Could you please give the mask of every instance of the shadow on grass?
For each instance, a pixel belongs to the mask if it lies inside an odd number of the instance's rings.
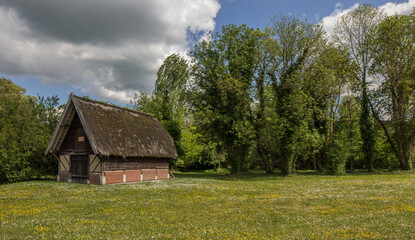
[[[298,171],[291,175],[287,176],[283,175],[280,171],[277,171],[272,174],[267,173],[263,171],[257,170],[242,172],[237,174],[233,173],[225,172],[202,172],[204,171],[196,172],[178,172],[174,173],[176,178],[183,178],[206,179],[212,179],[228,181],[250,180],[255,181],[268,179],[282,180],[297,176],[351,176],[374,175],[388,175],[411,174],[415,174],[415,171],[397,171],[381,170],[370,172],[363,170],[358,170],[339,175],[335,175],[327,173],[309,170],[305,171]]]
[[[236,181],[245,180],[243,181],[250,180],[255,181],[267,179],[283,179],[288,177],[283,175],[279,172],[275,172],[272,174],[267,173],[263,171],[256,170],[250,171],[237,173],[221,172],[178,172],[174,173],[176,178],[183,178],[206,179],[213,179],[227,181]]]

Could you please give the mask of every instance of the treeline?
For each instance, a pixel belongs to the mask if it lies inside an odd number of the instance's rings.
[[[230,168],[233,173],[259,167],[269,173],[279,168],[283,174],[290,174],[298,169],[309,169],[337,174],[356,169],[394,169],[411,170],[414,159],[415,116],[415,11],[408,15],[386,16],[371,5],[362,5],[340,18],[332,34],[327,34],[319,24],[313,24],[289,16],[275,17],[264,30],[230,24],[198,43],[190,54],[191,62],[175,54],[167,57],[158,72],[154,91],[150,93],[140,92],[130,101],[132,108],[155,115],[173,136],[179,153],[179,159],[171,164],[176,168],[189,169]]]
[[[26,95],[24,89],[5,78],[0,78],[0,183],[20,181],[42,177],[46,175],[56,175],[57,171],[57,161],[50,156],[44,156],[45,151],[55,127],[59,119],[59,100],[57,96],[48,97],[38,96],[37,97]]]

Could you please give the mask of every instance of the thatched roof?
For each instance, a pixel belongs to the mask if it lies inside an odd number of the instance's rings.
[[[63,141],[76,112],[79,117],[88,139],[95,154],[106,156],[139,157],[177,158],[177,153],[173,139],[156,118],[152,116],[128,109],[122,108],[80,97],[71,94],[65,109],[57,126],[47,149],[45,153],[57,153]]]

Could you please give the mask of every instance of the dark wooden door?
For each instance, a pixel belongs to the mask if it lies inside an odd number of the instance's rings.
[[[71,166],[72,182],[81,183],[87,183],[89,171],[88,170],[89,165],[88,162],[88,155],[72,155],[71,158]]]

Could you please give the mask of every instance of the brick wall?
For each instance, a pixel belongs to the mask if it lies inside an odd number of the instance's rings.
[[[158,169],[156,170],[157,174],[157,178],[158,180],[163,179],[168,179],[169,177],[168,178],[169,173],[169,169]]]
[[[156,174],[156,169],[145,169],[141,170],[143,171],[143,181],[155,180]]]
[[[123,183],[124,171],[105,171],[105,184],[122,183]]]
[[[105,176],[105,184],[123,183],[140,182],[141,180],[146,181],[166,179],[170,178],[169,177],[169,171],[166,167],[166,169],[152,169],[132,170],[106,171],[104,172]],[[100,184],[100,174],[95,174],[91,173],[89,176],[89,180],[91,184]]]
[[[126,182],[137,182],[141,181],[141,170],[127,170],[125,171],[126,175]]]

